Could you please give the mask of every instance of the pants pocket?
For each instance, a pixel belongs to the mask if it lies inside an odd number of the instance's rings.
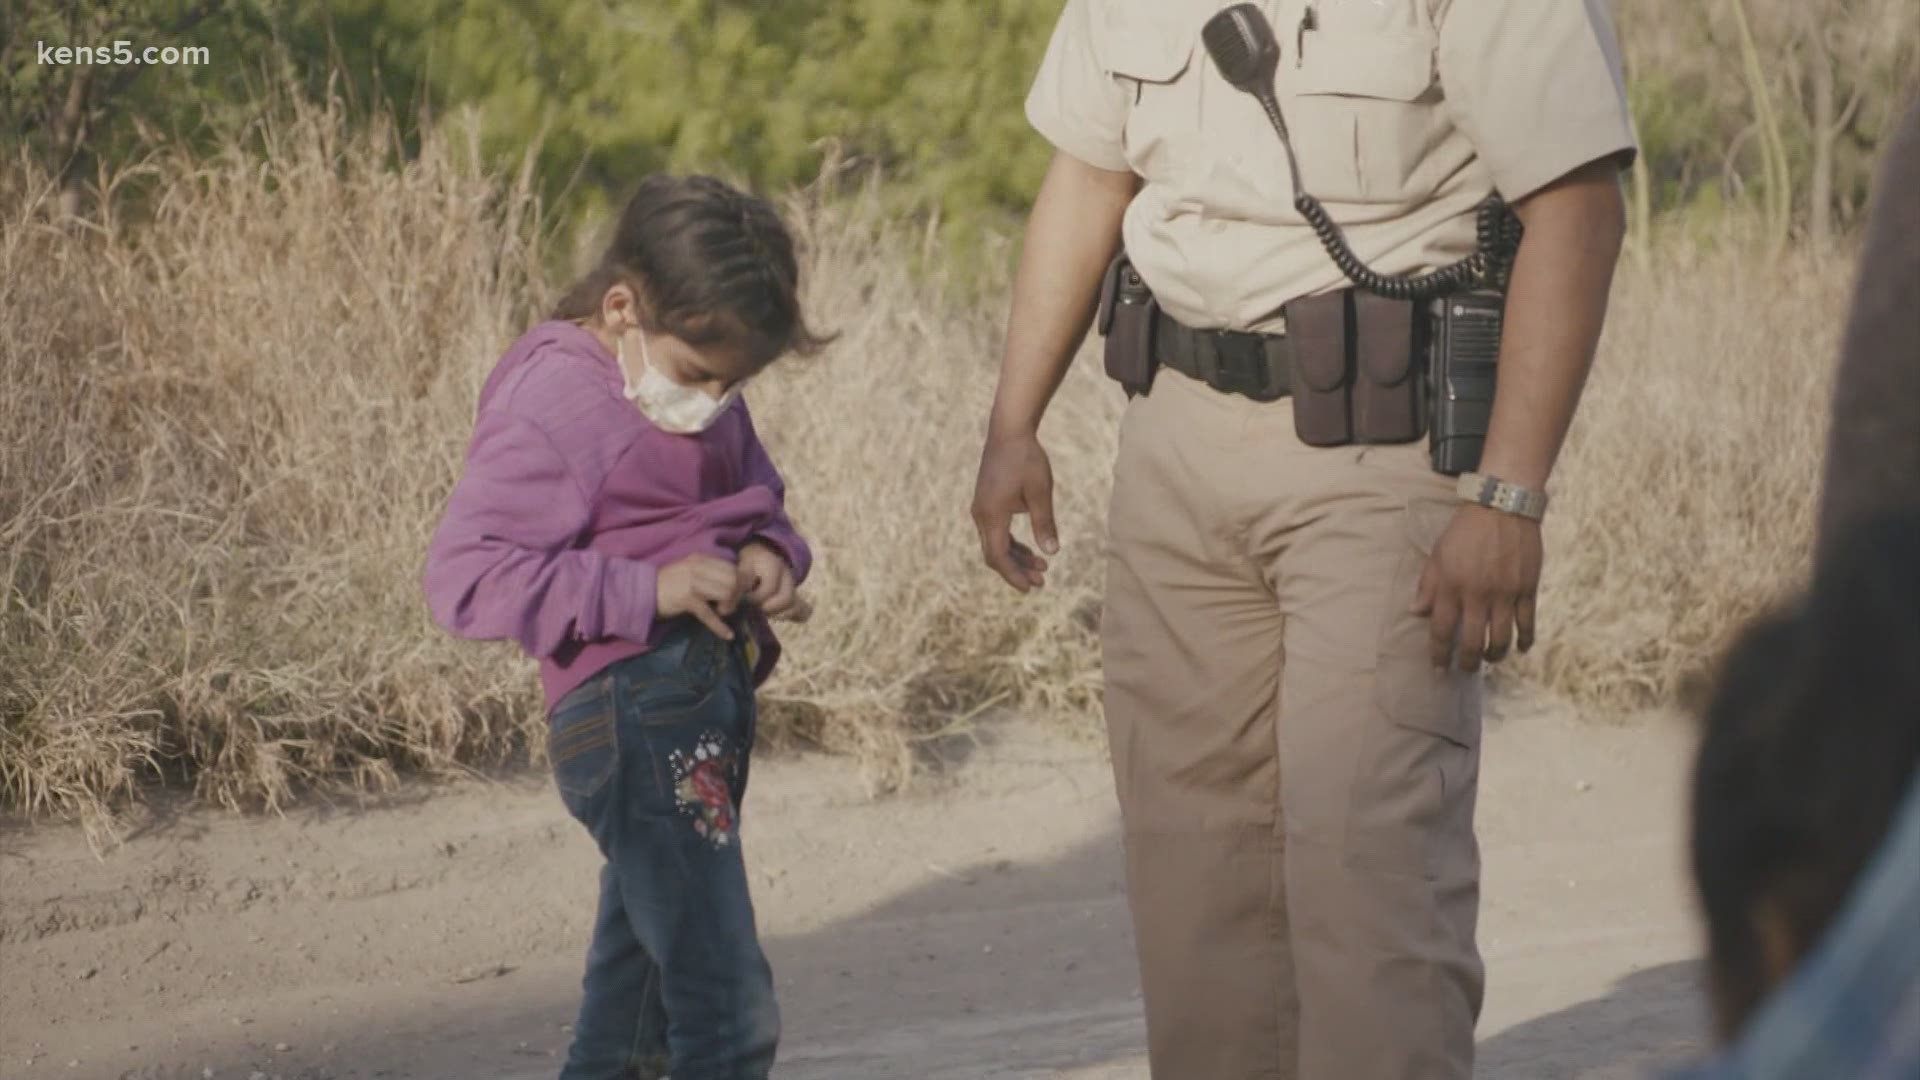
[[[1405,511],[1406,549],[1397,569],[1378,652],[1376,688],[1378,703],[1393,723],[1441,737],[1464,748],[1477,748],[1480,739],[1481,681],[1477,675],[1465,673],[1453,666],[1437,671],[1430,661],[1430,619],[1410,613],[1427,560],[1460,504],[1450,499],[1417,498],[1409,500]]]
[[[598,679],[569,695],[556,706],[548,731],[548,756],[557,787],[572,808],[598,794],[612,777],[618,765],[619,751],[615,709],[606,678]]]
[[[1435,878],[1455,878],[1473,873],[1477,857],[1472,828],[1481,732],[1481,679],[1454,667],[1436,671],[1429,656],[1429,619],[1409,613],[1428,555],[1458,505],[1442,499],[1411,499],[1405,512],[1407,549],[1398,565],[1379,644],[1372,690],[1374,714],[1357,783],[1354,816],[1357,832],[1354,850],[1389,870]]]

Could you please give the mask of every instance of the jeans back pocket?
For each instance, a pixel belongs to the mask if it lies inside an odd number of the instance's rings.
[[[597,678],[570,694],[557,705],[550,720],[548,735],[548,755],[557,787],[569,801],[587,799],[599,793],[611,778],[617,766],[619,754],[615,708],[608,678]]]

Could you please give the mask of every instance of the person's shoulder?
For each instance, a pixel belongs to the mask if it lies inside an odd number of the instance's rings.
[[[483,392],[482,417],[504,425],[522,425],[538,432],[564,461],[586,491],[596,490],[611,464],[622,456],[643,429],[631,404],[625,400],[616,361],[594,335],[576,324],[551,320],[533,327],[510,347]]]
[[[619,374],[605,348],[588,330],[566,321],[547,321],[532,327],[509,347],[489,381],[483,411],[520,418],[550,432],[565,431],[608,407],[621,405]]]

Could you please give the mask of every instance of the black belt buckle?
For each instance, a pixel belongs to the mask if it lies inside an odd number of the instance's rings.
[[[1271,401],[1279,397],[1278,388],[1274,386],[1267,356],[1267,335],[1247,331],[1219,330],[1212,334],[1216,359],[1214,387],[1221,392],[1240,394],[1257,401]]]

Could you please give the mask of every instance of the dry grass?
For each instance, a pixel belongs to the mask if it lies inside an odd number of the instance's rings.
[[[1772,266],[1749,254],[1763,247],[1737,238],[1706,252],[1679,240],[1655,246],[1648,259],[1623,265],[1598,363],[1555,478],[1556,504],[1547,533],[1548,561],[1541,597],[1543,640],[1514,673],[1593,705],[1613,709],[1669,701],[1682,694],[1739,623],[1801,582],[1809,556],[1831,381],[1852,275],[1850,259],[1797,253]]]
[[[0,585],[9,585],[0,633],[0,797],[14,807],[95,814],[153,767],[185,766],[199,795],[217,804],[278,806],[302,783],[386,784],[399,768],[491,759],[525,737],[531,700],[523,673],[493,653],[453,649],[432,630],[413,583],[432,517],[452,477],[478,378],[528,308],[539,258],[526,196],[481,178],[452,145],[431,142],[415,164],[397,170],[381,133],[349,138],[338,115],[308,107],[252,132],[253,144],[205,162],[163,157],[132,178],[158,193],[148,226],[51,221],[46,181],[15,163],[0,187]]]
[[[53,223],[45,180],[17,163],[0,170],[0,806],[95,819],[155,770],[179,773],[213,804],[279,807],[301,786],[382,787],[403,770],[439,772],[538,752],[539,712],[530,666],[504,648],[455,642],[432,627],[417,591],[419,559],[470,432],[473,395],[497,355],[548,297],[535,204],[520,187],[484,176],[461,141],[436,139],[400,168],[381,134],[351,135],[335,113],[307,108],[254,132],[255,145],[210,160],[158,159],[141,179],[160,195],[150,223]],[[859,754],[882,786],[910,776],[914,743],[995,703],[1068,718],[1095,714],[1101,529],[1119,395],[1083,362],[1047,422],[1067,549],[1046,595],[1020,598],[981,568],[966,510],[1003,315],[908,274],[923,240],[882,217],[869,194],[813,191],[791,205],[807,244],[813,317],[845,335],[825,357],[781,365],[754,391],[757,418],[792,487],[792,511],[819,548],[814,622],[791,632],[789,661],[768,693],[774,729]],[[1716,253],[1673,247],[1623,277],[1605,352],[1558,483],[1541,650],[1518,671],[1557,690],[1611,706],[1665,698],[1735,620],[1796,579],[1805,550],[1829,359],[1847,280],[1837,261],[1751,268],[1735,245]]]

